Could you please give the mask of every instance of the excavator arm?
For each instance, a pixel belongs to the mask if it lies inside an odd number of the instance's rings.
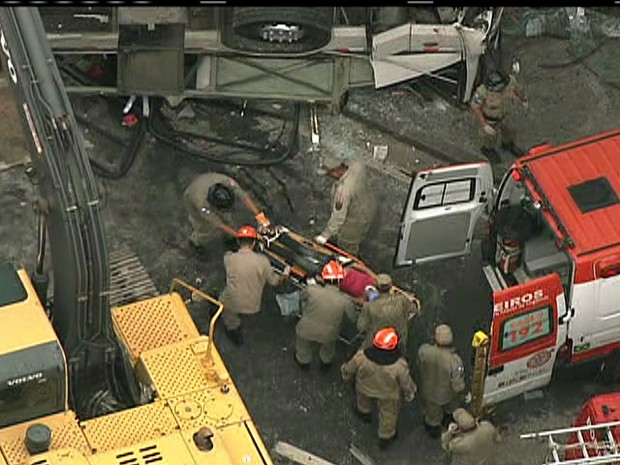
[[[3,64],[14,92],[17,108],[22,120],[31,155],[31,161],[39,191],[40,214],[46,217],[42,223],[47,231],[53,264],[53,290],[52,321],[64,348],[69,366],[70,396],[74,409],[81,411],[80,404],[87,401],[85,384],[93,385],[93,376],[107,387],[114,380],[113,367],[120,350],[113,329],[109,306],[109,268],[108,255],[97,185],[86,154],[83,136],[77,124],[58,69],[48,42],[38,9],[33,7],[2,7],[0,11],[0,34]],[[40,261],[45,250],[39,250]]]

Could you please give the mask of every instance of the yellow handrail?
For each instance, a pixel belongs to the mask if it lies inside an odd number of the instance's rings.
[[[211,348],[214,341],[214,332],[215,324],[224,309],[224,304],[210,296],[209,295],[178,278],[173,278],[170,288],[170,293],[174,292],[177,285],[183,287],[188,290],[199,295],[203,299],[217,306],[218,308],[216,312],[210,321],[209,330],[209,342],[207,348],[207,359],[210,359],[211,355]]]

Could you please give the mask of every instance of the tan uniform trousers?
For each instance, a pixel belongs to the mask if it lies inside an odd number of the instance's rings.
[[[340,230],[337,235],[337,244],[339,248],[348,252],[356,256],[359,252],[360,245],[367,233],[371,225],[371,221],[359,221],[356,219],[348,219]]]
[[[379,438],[386,439],[392,438],[396,433],[397,426],[401,405],[401,399],[372,398],[367,396],[357,390],[357,406],[359,411],[365,414],[372,413],[373,403],[375,400],[377,404],[379,422],[378,429],[378,434]]]
[[[297,360],[302,364],[309,364],[312,360],[314,345],[320,345],[319,354],[319,358],[322,363],[329,364],[333,362],[336,350],[336,341],[332,341],[321,343],[309,340],[297,335],[296,338],[296,343],[295,347]]]
[[[495,129],[496,134],[492,136],[481,131],[482,137],[482,146],[487,149],[495,150],[499,145],[504,146],[509,146],[514,144],[515,133],[507,117],[501,121],[493,121],[486,119],[487,123]]]
[[[458,408],[460,403],[458,399],[455,399],[446,404],[442,405],[436,403],[421,396],[420,395],[421,405],[425,423],[432,427],[441,426],[445,414],[446,415],[450,415]]]

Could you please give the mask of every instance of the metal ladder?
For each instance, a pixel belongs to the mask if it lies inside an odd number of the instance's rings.
[[[546,438],[550,455],[544,465],[558,464],[585,465],[620,464],[620,449],[617,441],[614,437],[613,428],[620,427],[620,421],[560,429],[519,435],[521,439],[537,439]],[[576,442],[570,444],[559,441],[554,437],[573,434],[578,438]],[[571,459],[565,459],[561,458],[568,450],[579,450],[583,458]]]

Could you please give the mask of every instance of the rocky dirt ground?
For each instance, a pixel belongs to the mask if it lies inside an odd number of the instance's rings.
[[[299,151],[282,163],[272,167],[274,173],[262,168],[248,169],[206,163],[149,138],[128,174],[120,180],[101,180],[107,230],[111,247],[127,246],[138,255],[163,293],[175,275],[194,283],[199,278],[205,290],[215,292],[223,285],[224,275],[220,257],[215,255],[206,261],[197,260],[185,247],[190,228],[182,202],[182,192],[195,174],[212,169],[234,173],[278,221],[308,236],[317,234],[329,216],[329,180],[316,174],[320,155],[350,160],[361,156],[370,162],[371,184],[380,199],[382,210],[361,252],[373,269],[392,273],[397,281],[414,289],[424,302],[424,314],[417,320],[410,358],[419,344],[429,337],[436,322],[445,321],[454,326],[458,347],[468,361],[471,334],[488,315],[488,292],[480,266],[479,238],[470,257],[415,268],[393,270],[392,263],[401,213],[406,200],[410,170],[481,159],[476,125],[465,108],[441,97],[425,98],[413,87],[352,91],[345,112],[334,116],[328,108],[318,107],[321,132],[321,152],[310,152],[307,111],[302,114],[302,139]],[[378,451],[375,438],[376,421],[370,426],[360,423],[351,411],[352,393],[341,383],[337,368],[324,375],[315,369],[302,374],[293,363],[294,321],[281,316],[271,291],[265,293],[264,312],[246,321],[246,346],[239,350],[218,336],[221,352],[268,446],[284,440],[337,464],[356,464],[347,447],[352,442],[363,448],[379,465],[441,464],[445,459],[438,443],[425,435],[417,402],[404,408],[400,422],[398,441],[386,452]],[[578,63],[557,68],[548,65],[571,61],[566,41],[549,38],[505,37],[504,47],[507,55],[514,53],[521,59],[521,79],[531,103],[527,112],[515,111],[513,118],[519,146],[527,148],[544,141],[558,144],[619,127],[620,91],[603,83],[592,71]],[[505,439],[498,448],[502,464],[541,464],[544,459],[544,446],[519,439],[521,433],[568,426],[588,396],[616,388],[596,382],[597,366],[586,366],[563,374],[535,400],[516,399],[500,405],[494,418]],[[12,259],[31,268],[35,259],[36,219],[30,207],[36,191],[19,165],[0,172],[0,260]],[[74,99],[76,112],[110,128],[120,140],[127,141],[132,130],[120,127],[118,109],[111,110],[106,105]],[[120,146],[107,142],[91,130],[84,131],[88,148],[100,159],[117,160]],[[420,140],[443,148],[447,156],[439,158],[415,145]],[[388,146],[386,166],[372,161],[373,147]],[[207,321],[204,309],[197,307],[192,310],[198,324],[205,330]],[[502,162],[492,167],[498,176],[512,160],[504,153]],[[238,117],[217,123],[237,132]],[[618,42],[611,41],[596,53],[613,54]],[[352,348],[341,346],[335,365],[345,360]],[[272,174],[284,181],[292,207]],[[266,122],[258,118],[249,122],[258,131]]]

